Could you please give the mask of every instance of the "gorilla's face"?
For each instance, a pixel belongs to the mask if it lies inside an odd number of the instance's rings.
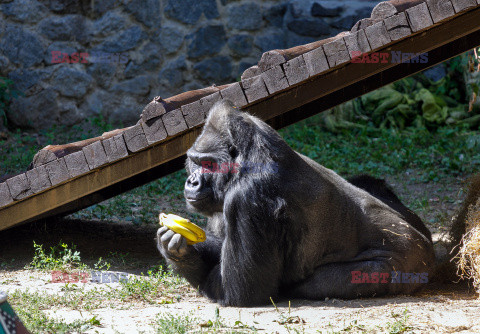
[[[274,176],[264,169],[254,173],[245,166],[270,166],[282,160],[287,152],[294,153],[275,131],[266,124],[257,118],[234,108],[230,102],[224,100],[215,104],[210,111],[202,132],[193,145],[187,152],[186,168],[188,175],[185,185],[184,194],[188,209],[209,217],[224,210],[224,200],[252,183],[251,179],[270,178]]]
[[[234,174],[238,172],[235,168],[235,159],[237,155],[236,151],[228,135],[211,126],[206,126],[203,131],[194,144],[187,152],[186,170],[189,175],[185,183],[184,194],[188,209],[206,216],[212,216],[215,212],[223,212],[224,195],[227,192]]]

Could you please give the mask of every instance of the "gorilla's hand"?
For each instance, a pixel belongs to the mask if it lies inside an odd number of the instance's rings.
[[[189,250],[187,243],[187,239],[181,235],[172,231],[168,227],[164,226],[159,228],[157,232],[157,247],[163,256],[167,259],[178,260],[188,254]]]

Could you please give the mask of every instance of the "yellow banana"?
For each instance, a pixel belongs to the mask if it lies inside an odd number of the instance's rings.
[[[174,232],[180,234],[187,239],[187,244],[192,245],[199,242],[204,242],[206,239],[206,235],[203,229],[186,219],[177,215],[161,213],[159,216],[160,221],[160,225],[167,227]]]

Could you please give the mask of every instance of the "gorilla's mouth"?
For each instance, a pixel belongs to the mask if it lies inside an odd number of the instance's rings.
[[[208,194],[203,194],[205,195],[196,196],[192,197],[188,196],[190,197],[185,196],[185,199],[189,202],[198,202],[203,200],[207,198],[208,196]]]

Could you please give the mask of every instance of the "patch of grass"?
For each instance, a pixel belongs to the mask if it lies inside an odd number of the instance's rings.
[[[408,325],[409,320],[409,316],[408,314],[409,312],[406,307],[402,314],[393,313],[392,311],[393,322],[388,322],[387,325],[387,329],[389,334],[401,334],[405,333],[414,329],[412,326]]]
[[[409,128],[401,132],[393,130],[371,128],[334,134],[325,132],[314,117],[293,125],[280,131],[287,143],[294,149],[345,176],[366,173],[379,177],[403,173],[409,170],[420,170],[419,180],[412,181],[440,182],[444,175],[467,175],[479,170],[480,163],[480,151],[477,147],[471,148],[468,140],[477,133],[464,128],[441,128],[434,132],[430,132],[424,129],[417,129]]]
[[[191,330],[195,327],[195,323],[199,320],[190,316],[182,315],[178,316],[173,314],[164,314],[157,317],[154,325],[156,333],[163,334],[182,334],[186,333]]]
[[[17,290],[9,295],[9,301],[28,330],[32,333],[61,333],[84,332],[100,324],[96,321],[92,321],[92,319],[82,320],[78,320],[68,323],[62,318],[54,318],[48,316],[42,311],[55,305],[47,302],[48,299],[57,300],[58,296],[54,295],[48,297],[48,295],[37,292],[32,293],[26,292],[21,292]]]
[[[58,269],[61,270],[65,270],[86,266],[81,263],[80,252],[76,250],[75,244],[69,247],[68,244],[61,242],[56,246],[51,247],[48,252],[43,249],[43,245],[40,245],[33,241],[34,251],[34,256],[32,262],[30,263],[30,267],[35,269],[52,270]]]

